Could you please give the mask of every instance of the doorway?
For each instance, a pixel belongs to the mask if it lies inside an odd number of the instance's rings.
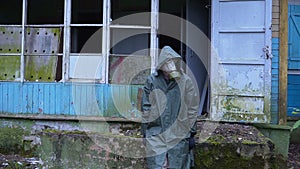
[[[158,41],[160,50],[167,45],[173,48],[176,52],[182,56],[183,60],[186,64],[184,70],[195,78],[198,87],[200,99],[200,104],[198,114],[208,117],[209,107],[209,88],[208,67],[210,52],[209,45],[211,28],[210,23],[210,8],[211,0],[163,0],[165,1],[160,1],[159,8],[160,13],[158,31]],[[167,17],[170,15],[174,17]],[[182,19],[175,19],[178,17]]]

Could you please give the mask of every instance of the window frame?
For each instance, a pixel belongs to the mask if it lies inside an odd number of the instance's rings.
[[[62,52],[57,52],[57,56],[62,58],[62,77],[61,82],[69,82],[73,80],[70,76],[70,57],[75,54],[81,55],[78,53],[71,53],[71,29],[75,27],[102,27],[102,53],[96,53],[96,55],[102,55],[104,67],[101,72],[101,79],[96,82],[108,84],[109,82],[109,68],[110,46],[110,33],[112,29],[149,29],[150,35],[150,49],[149,53],[151,58],[151,72],[155,71],[155,66],[157,65],[158,47],[158,39],[157,35],[158,25],[158,16],[159,0],[150,0],[150,10],[151,14],[150,22],[149,26],[133,25],[113,25],[110,20],[111,16],[111,0],[103,0],[103,20],[101,24],[71,24],[72,18],[72,0],[62,0],[64,4],[63,9],[63,24],[27,24],[28,4],[28,0],[22,0],[22,21],[21,25],[15,25],[5,24],[0,26],[4,26],[21,27],[22,32],[21,39],[21,46],[20,53],[17,53],[20,58],[20,79],[16,81],[22,82],[26,81],[25,76],[25,58],[27,55],[25,51],[26,47],[26,28],[45,28],[49,27],[62,28],[63,31],[62,36]],[[77,79],[78,81],[83,82],[88,81],[85,79]],[[6,55],[4,52],[2,55]],[[8,56],[13,54],[7,54]]]

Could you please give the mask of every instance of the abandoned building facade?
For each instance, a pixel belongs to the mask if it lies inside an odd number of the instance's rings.
[[[262,0],[255,1],[221,0],[178,0],[172,1],[156,0],[38,0],[9,0],[0,5],[0,80],[0,107],[1,117],[41,119],[62,119],[66,120],[83,119],[122,121],[138,120],[140,118],[139,105],[140,93],[139,89],[145,81],[145,77],[154,71],[160,49],[166,45],[170,46],[184,58],[184,70],[192,75],[197,82],[200,95],[199,112],[209,112],[208,119],[220,121],[283,124],[289,119],[300,119],[299,70],[299,14],[300,9],[296,1]]]

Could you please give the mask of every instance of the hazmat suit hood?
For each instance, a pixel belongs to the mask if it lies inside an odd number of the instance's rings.
[[[156,69],[157,71],[161,70],[169,73],[171,77],[177,78],[175,77],[180,77],[181,73],[180,69],[178,64],[179,64],[181,60],[181,56],[177,53],[169,46],[164,46],[166,47],[163,47],[159,56],[158,60],[158,64]]]

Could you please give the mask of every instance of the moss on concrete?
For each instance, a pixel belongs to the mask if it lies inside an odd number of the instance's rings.
[[[13,154],[22,152],[23,139],[24,135],[28,134],[23,129],[19,128],[15,128],[3,127],[5,128],[0,128],[0,152],[3,154]]]

